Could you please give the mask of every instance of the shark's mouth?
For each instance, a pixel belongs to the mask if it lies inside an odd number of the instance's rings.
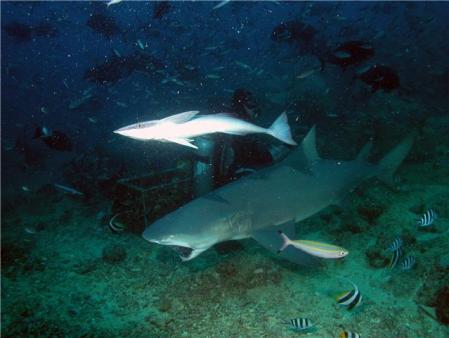
[[[183,260],[188,260],[190,257],[193,251],[193,249],[192,248],[176,245],[174,245],[170,247],[178,253]]]

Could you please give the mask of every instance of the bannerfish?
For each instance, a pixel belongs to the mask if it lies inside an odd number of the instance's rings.
[[[290,245],[313,256],[329,259],[336,259],[344,257],[348,254],[347,250],[341,247],[325,243],[313,241],[305,240],[292,240],[287,237],[282,231],[278,231],[283,240],[283,244],[279,250],[279,254],[281,252]]]
[[[417,225],[421,227],[424,227],[432,225],[437,218],[437,214],[436,213],[433,209],[429,209],[422,215],[420,219],[417,220]]]
[[[401,263],[401,270],[403,271],[407,271],[413,269],[414,265],[415,267],[416,260],[414,256],[407,256]]]
[[[361,335],[357,333],[345,330],[343,331],[342,331],[339,337],[340,338],[361,338]]]
[[[401,248],[403,244],[403,240],[399,237],[395,239],[388,248],[389,251],[395,251]]]
[[[290,128],[287,121],[287,116],[285,112],[280,115],[269,128],[264,128],[234,117],[229,114],[224,113],[207,115],[196,117],[199,111],[189,111],[158,120],[148,121],[130,125],[114,131],[116,133],[131,138],[139,140],[156,140],[164,142],[171,142],[198,149],[197,145],[191,144],[192,138],[203,135],[215,133],[222,133],[236,135],[245,135],[255,133],[260,133],[270,135],[285,143],[292,145],[297,145],[291,135]]]
[[[362,301],[362,296],[358,288],[354,283],[350,281],[354,288],[353,290],[346,292],[340,296],[336,299],[338,304],[340,305],[347,306],[348,310],[350,310],[360,305]]]
[[[293,319],[287,320],[283,320],[282,324],[289,325],[291,329],[298,331],[302,331],[307,330],[315,326],[315,325],[312,321],[307,318],[295,318]]]

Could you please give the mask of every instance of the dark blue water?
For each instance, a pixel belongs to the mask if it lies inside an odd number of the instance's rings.
[[[243,294],[225,293],[222,308],[227,319],[172,318],[182,314],[179,303],[188,303],[188,291],[177,293],[178,300],[159,299],[159,293],[173,291],[176,283],[188,283],[196,275],[206,289],[212,287],[204,281],[218,273],[223,280],[239,274],[239,269],[255,263],[253,270],[261,269],[251,257],[251,252],[265,259],[260,280],[253,286],[244,288],[252,274],[242,272],[236,284],[218,284],[225,288],[242,290],[245,295],[252,287],[266,297],[262,288],[280,283],[265,273],[272,266],[294,276],[306,273],[274,260],[246,244],[250,256],[241,258],[241,247],[228,249],[238,262],[220,269],[221,259],[230,260],[226,249],[186,267],[161,249],[146,257],[147,244],[138,237],[142,227],[206,191],[230,183],[248,173],[277,163],[293,148],[266,136],[211,136],[214,151],[204,154],[172,142],[132,140],[113,133],[118,128],[138,122],[159,119],[184,111],[198,110],[203,114],[226,113],[267,128],[281,112],[286,112],[292,133],[298,143],[313,124],[318,127],[318,145],[324,157],[352,159],[367,139],[375,140],[374,159],[412,131],[418,139],[405,164],[410,167],[403,192],[392,199],[405,206],[392,216],[398,227],[405,212],[420,213],[432,206],[447,221],[449,70],[449,4],[445,2],[336,2],[232,1],[214,10],[219,2],[125,1],[109,6],[100,1],[46,2],[1,1],[2,222],[2,333],[5,337],[34,336],[187,336],[191,337],[284,336],[289,334],[264,317],[267,326],[240,331],[230,324],[239,310],[247,321],[257,321],[246,308],[232,309],[232,298]],[[433,275],[430,295],[420,289],[419,295],[398,295],[412,319],[421,318],[414,332],[397,328],[357,326],[363,337],[377,337],[389,334],[399,337],[445,336],[447,326],[447,265],[432,265],[438,250],[421,258],[422,269],[414,274],[427,283],[425,275]],[[142,199],[120,189],[120,180],[149,175],[144,185],[158,188],[151,195],[148,206],[142,207]],[[360,257],[365,257],[365,248],[387,232],[362,226]],[[135,210],[121,220],[125,231],[112,238],[106,225],[113,215]],[[437,322],[409,307],[404,299],[439,309]],[[384,207],[389,191],[358,193],[359,204],[369,205],[371,196]],[[143,305],[135,294],[147,277],[158,281],[142,294],[161,300]],[[201,303],[214,304],[221,297],[197,292],[195,303],[201,313],[208,313]],[[103,252],[108,245],[121,245],[128,250],[123,259],[119,248],[117,262]],[[211,166],[205,182],[194,183],[200,160]],[[316,337],[336,336],[340,320],[333,319]],[[122,274],[98,291],[95,286],[113,273]],[[151,276],[132,271],[143,271],[150,262],[156,266]],[[116,298],[122,286],[134,302]],[[380,209],[359,212],[357,222],[365,216],[369,218]],[[55,183],[74,189],[82,195],[59,190]],[[164,278],[171,279],[171,288],[159,289]],[[55,277],[60,283],[56,289],[49,285]],[[98,317],[99,327],[86,323]],[[184,179],[193,186],[178,187]],[[70,274],[74,275],[77,288],[70,283]],[[441,247],[438,243],[415,248]],[[280,304],[284,315],[290,305]],[[149,220],[141,216],[151,208]],[[127,272],[133,282],[125,286]],[[81,300],[74,296],[77,292],[88,298]],[[176,168],[173,176],[164,170]],[[40,135],[44,128],[51,136]],[[190,326],[196,322],[203,330]],[[368,318],[369,309],[360,316]]]

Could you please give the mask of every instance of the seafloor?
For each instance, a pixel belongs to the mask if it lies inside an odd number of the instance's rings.
[[[251,239],[207,251],[191,261],[182,263],[173,250],[146,242],[137,235],[129,233],[111,234],[98,212],[103,206],[99,200],[96,205],[87,205],[80,199],[43,192],[2,195],[2,337],[286,337],[300,335],[281,324],[282,319],[305,317],[317,323],[316,328],[301,334],[308,337],[337,337],[343,328],[359,333],[363,337],[448,337],[449,326],[439,323],[434,311],[448,311],[449,259],[449,137],[447,116],[428,119],[418,136],[409,158],[401,167],[395,186],[391,187],[376,181],[367,182],[352,193],[342,206],[328,208],[319,214],[297,225],[299,234],[340,244],[350,251],[349,256],[340,261],[323,263],[321,267],[310,269],[284,262],[269,253]],[[408,272],[388,268],[389,255],[385,248],[399,235],[404,239],[404,250],[417,258],[416,267]],[[357,284],[363,295],[362,305],[351,311],[336,305],[335,296],[350,287],[345,277]],[[424,230],[416,227],[415,218],[429,208],[433,208],[439,216],[434,225]],[[324,150],[326,141],[322,138],[318,145]],[[384,142],[391,146],[397,141],[390,139]]]

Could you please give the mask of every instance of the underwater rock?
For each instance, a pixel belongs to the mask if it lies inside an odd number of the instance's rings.
[[[384,255],[382,251],[374,247],[375,248],[369,248],[365,253],[367,257],[369,265],[372,267],[377,268],[382,268],[387,266],[389,262],[389,258],[385,256]]]
[[[222,242],[215,245],[214,247],[217,253],[221,255],[225,255],[229,254],[233,252],[239,251],[243,249],[243,246],[237,241],[225,241],[227,242]]]
[[[358,214],[365,220],[370,224],[372,225],[375,223],[376,219],[380,217],[383,212],[383,208],[374,206],[369,207],[359,206],[357,209]]]
[[[436,311],[438,320],[442,323],[449,325],[449,287],[447,286],[442,287],[437,293],[435,307],[436,305]]]
[[[123,246],[116,244],[114,245],[109,245],[103,248],[102,256],[103,260],[104,261],[110,264],[117,264],[125,260],[127,256],[126,250]]]
[[[98,260],[91,260],[84,262],[75,264],[74,267],[74,271],[79,274],[83,275],[87,274],[96,270],[98,266],[97,261]]]
[[[18,261],[21,262],[25,261],[28,257],[26,248],[17,244],[11,243],[2,243],[1,250],[1,259],[2,265],[3,267],[12,265],[17,263]]]

